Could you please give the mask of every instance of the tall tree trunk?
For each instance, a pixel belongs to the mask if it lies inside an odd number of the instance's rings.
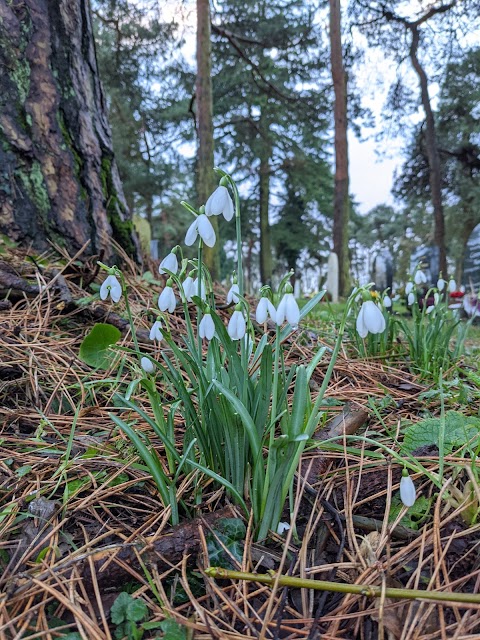
[[[260,210],[259,214],[260,222],[260,274],[262,284],[267,284],[271,285],[272,277],[272,260],[271,237],[269,219],[270,179],[270,158],[271,152],[266,137],[262,137],[262,145],[260,153],[259,181],[260,203]]]
[[[101,253],[107,261],[115,256],[112,239],[116,240],[129,255],[139,259],[139,247],[114,160],[104,97],[98,76],[90,10],[88,0],[23,0],[19,2],[0,0],[0,126],[1,134],[0,157],[0,231],[19,244],[32,246],[38,250],[45,250],[53,241],[73,253],[88,241],[87,255]]]
[[[417,56],[419,41],[419,28],[414,24],[409,25],[412,36],[410,51],[410,57],[412,65],[418,76],[421,90],[421,101],[425,113],[426,123],[425,135],[427,156],[429,165],[429,180],[434,216],[434,243],[439,251],[439,267],[444,276],[447,272],[446,250],[445,243],[445,223],[441,189],[441,168],[436,133],[434,116],[429,95],[427,76]]]
[[[215,182],[213,170],[214,164],[213,111],[211,68],[211,33],[210,0],[197,0],[197,43],[196,57],[197,61],[196,94],[197,150],[196,187],[198,201],[200,205],[204,204],[215,188]],[[220,274],[218,243],[211,249],[205,247],[205,261],[214,280],[219,278]],[[218,237],[218,224],[216,216],[211,216],[210,220]]]
[[[347,115],[347,75],[344,68],[341,35],[341,11],[340,0],[330,0],[330,20],[331,70],[334,89],[335,167],[335,177],[333,223],[333,249],[338,258],[339,272],[339,295],[346,296],[350,285],[348,245],[349,237],[348,231],[349,215],[349,176],[348,172]]]

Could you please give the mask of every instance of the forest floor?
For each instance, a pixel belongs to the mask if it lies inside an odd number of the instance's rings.
[[[125,407],[117,405],[116,394],[125,394],[136,366],[134,355],[123,351],[108,370],[94,370],[78,358],[80,343],[96,322],[112,323],[122,331],[121,347],[133,347],[121,305],[101,304],[92,281],[100,282],[95,265],[50,255],[32,259],[13,251],[0,256],[0,547],[0,638],[132,639],[243,638],[401,639],[480,638],[480,598],[469,603],[469,596],[480,592],[480,465],[477,456],[480,444],[480,375],[478,358],[468,354],[445,374],[443,386],[413,376],[406,360],[355,359],[347,343],[340,353],[324,401],[326,425],[317,435],[318,445],[308,447],[299,470],[293,502],[295,526],[282,534],[273,532],[266,540],[255,542],[252,524],[215,483],[195,472],[181,480],[178,491],[191,516],[172,528],[154,482],[129,440],[114,425],[109,414],[126,415]],[[319,590],[208,576],[206,569],[213,564],[242,571],[329,581],[338,585],[368,585],[358,594]],[[131,306],[139,328],[138,338],[144,350],[157,358],[161,347],[149,341],[148,333],[155,311],[151,309],[151,283],[131,268],[127,276],[131,287]],[[332,345],[332,322],[315,318],[289,340],[285,363],[309,361],[319,344]],[[417,501],[408,511],[401,504],[398,491],[402,468],[386,448],[418,463],[418,472],[409,472],[416,485]],[[161,455],[163,448],[146,421],[136,415],[135,429],[146,433]],[[314,395],[328,367],[328,351],[316,369],[311,386]],[[426,598],[393,597],[390,588],[425,591]],[[445,430],[444,455],[440,456],[434,433],[440,422]],[[347,432],[360,438],[322,445],[322,439]],[[468,342],[471,355],[479,351],[476,336]],[[139,392],[136,402],[149,412],[149,405]],[[183,318],[173,316],[180,337]],[[202,483],[202,501],[196,500],[198,483]],[[180,441],[183,432],[181,423],[174,425]],[[467,428],[470,441],[458,441]]]

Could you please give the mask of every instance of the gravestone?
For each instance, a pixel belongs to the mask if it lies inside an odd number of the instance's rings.
[[[338,266],[338,258],[336,253],[332,252],[328,256],[327,270],[328,268],[327,275],[326,288],[331,297],[332,302],[338,302],[339,287]]]
[[[393,280],[393,265],[391,255],[388,251],[384,251],[381,253],[376,255],[373,261],[372,276],[371,278],[375,285],[375,289],[378,291],[383,291],[388,289],[392,292]]]
[[[439,248],[436,246],[421,246],[412,253],[410,261],[410,273],[413,274],[419,265],[427,279],[427,286],[435,285],[439,277]],[[443,274],[446,279],[448,274]]]
[[[480,224],[474,228],[466,245],[466,250],[464,262],[462,282],[469,293],[471,284],[477,294],[480,292]]]

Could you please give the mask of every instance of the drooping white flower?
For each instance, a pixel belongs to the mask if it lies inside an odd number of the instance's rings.
[[[415,274],[414,279],[415,284],[418,285],[424,284],[428,281],[427,280],[425,273],[420,269],[418,269]]]
[[[140,361],[141,366],[143,370],[147,373],[153,373],[155,369],[155,367],[151,360],[147,357],[143,356]]]
[[[383,304],[385,308],[391,308],[392,306],[392,301],[389,295],[388,294],[384,296],[383,300]]]
[[[456,281],[452,278],[451,278],[448,284],[448,290],[451,294],[452,293],[457,289]]]
[[[113,302],[117,303],[120,299],[122,295],[122,288],[120,283],[115,275],[109,275],[104,281],[101,286],[100,291],[100,297],[103,301],[107,299],[110,294]]]
[[[289,523],[285,522],[279,522],[277,528],[277,534],[282,535],[286,532],[291,528]]]
[[[459,291],[462,293],[465,293],[466,289],[464,285],[462,285],[459,287]]]
[[[176,300],[174,292],[172,286],[172,281],[170,278],[167,282],[167,284],[160,294],[158,301],[158,306],[161,311],[168,311],[171,313],[175,310],[176,304]]]
[[[297,303],[294,297],[292,286],[287,283],[285,290],[286,291],[277,308],[275,321],[279,326],[283,324],[285,320],[290,324],[293,329],[297,329],[300,318],[300,311]]]
[[[238,340],[242,339],[245,335],[246,331],[246,324],[244,316],[240,309],[236,309],[233,313],[228,324],[227,330],[229,335],[232,340]]]
[[[187,231],[185,238],[185,244],[189,246],[193,245],[199,235],[200,237],[207,246],[211,248],[215,245],[216,239],[215,232],[211,223],[205,214],[199,214],[192,223]]]
[[[187,302],[192,302],[192,296],[196,294],[196,292],[194,284],[194,279],[190,276],[189,276],[183,281],[182,286]]]
[[[405,294],[408,295],[413,291],[414,287],[414,285],[412,281],[409,281],[406,285],[405,290]]]
[[[439,304],[440,300],[440,296],[439,292],[434,292],[434,305],[437,306]]]
[[[191,296],[192,295],[198,296],[198,278],[195,278],[195,279],[192,284],[191,290],[192,292]],[[205,284],[202,280],[200,287],[200,296],[201,300],[205,301],[206,299],[206,293]]]
[[[170,253],[163,259],[159,266],[159,274],[162,275],[166,273],[164,269],[166,269],[172,273],[176,274],[178,270],[178,261],[177,257],[174,253]]]
[[[356,321],[356,328],[361,338],[365,338],[369,333],[376,334],[382,333],[386,327],[385,319],[381,310],[371,299],[363,302]]]
[[[413,292],[410,292],[408,295],[407,302],[408,306],[410,306],[414,304],[415,300],[415,296]]]
[[[256,313],[256,320],[258,324],[263,324],[267,321],[268,315],[276,323],[276,310],[274,306],[270,300],[266,297],[262,297],[259,302],[257,306]]]
[[[159,320],[155,321],[151,328],[149,336],[150,340],[156,340],[161,341],[163,338],[163,334],[161,330],[161,322],[162,321]]]
[[[437,282],[437,288],[440,292],[443,291],[447,283],[446,282],[443,278],[440,277]]]
[[[228,291],[226,301],[227,299],[227,304],[234,303],[238,303],[239,299],[237,294],[239,293],[239,285],[235,282],[234,282]]]
[[[199,336],[202,340],[205,338],[210,341],[213,337],[215,333],[215,328],[214,323],[212,317],[210,313],[205,313],[200,322],[198,330]]]
[[[427,307],[426,312],[428,314],[430,314],[435,308],[435,306],[433,305],[431,305]]]
[[[404,469],[402,473],[402,477],[400,481],[400,496],[403,503],[406,507],[411,507],[415,503],[416,497],[416,490],[414,484],[407,471]]]
[[[448,308],[453,310],[462,308],[463,306],[463,304],[461,303],[453,303],[448,305]]]
[[[219,186],[210,196],[207,201],[205,207],[205,211],[207,216],[223,214],[225,220],[229,221],[233,218],[234,212],[234,207],[233,202],[228,190],[225,186]]]

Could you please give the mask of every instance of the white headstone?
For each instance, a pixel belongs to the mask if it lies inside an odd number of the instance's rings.
[[[333,303],[338,302],[339,284],[338,267],[338,257],[336,253],[330,252],[328,259],[327,268],[328,268],[326,285],[327,291],[330,295]]]

